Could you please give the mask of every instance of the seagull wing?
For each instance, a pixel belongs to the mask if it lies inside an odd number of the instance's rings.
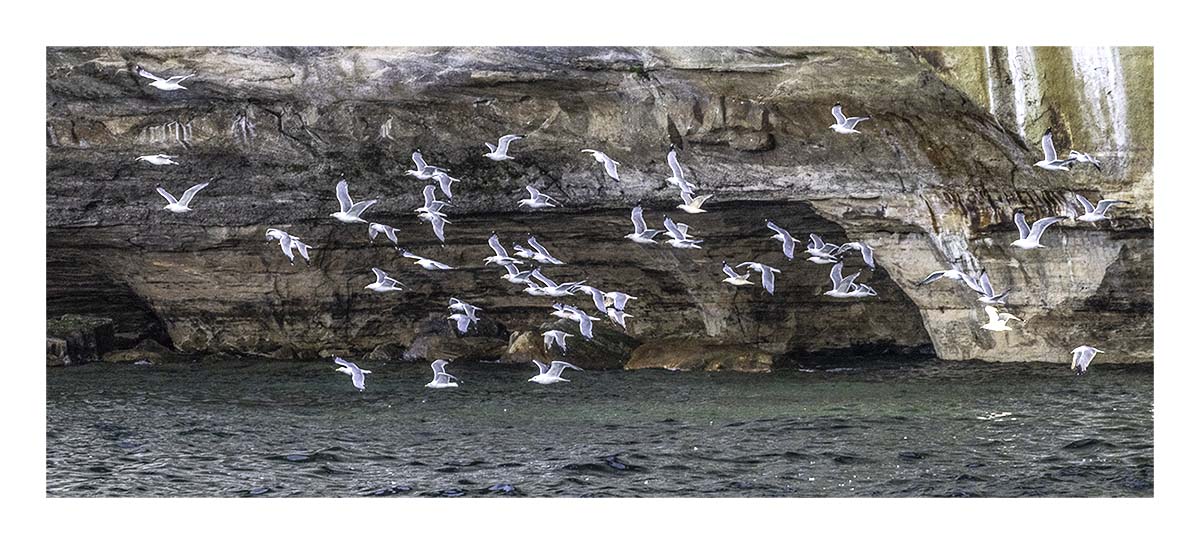
[[[1101,215],[1105,214],[1110,207],[1117,204],[1130,204],[1130,202],[1121,200],[1101,200],[1096,204],[1095,212]]]
[[[836,123],[840,125],[844,125],[846,121],[846,118],[842,111],[842,107],[840,104],[836,104],[832,109],[832,113],[835,118]]]
[[[868,117],[850,117],[852,118],[847,118],[843,124],[844,127],[848,129],[852,129],[860,122],[871,119]]]
[[[979,282],[979,286],[982,290],[982,294],[988,297],[994,297],[994,290],[992,285],[986,272],[981,275]]]
[[[208,186],[209,182],[204,182],[191,187],[185,191],[179,201],[180,204],[186,207],[198,192]]]
[[[762,285],[771,295],[774,292],[775,280],[773,269],[769,267],[763,267],[761,273],[761,279]]]
[[[169,204],[176,204],[177,201],[174,196],[170,194],[167,190],[160,186],[156,187],[156,191],[167,200]]]
[[[365,210],[378,202],[378,200],[370,200],[366,201],[360,202],[354,204],[347,212],[349,215],[358,216],[362,214]]]
[[[590,317],[585,313],[576,309],[575,312],[580,318],[579,326],[581,335],[589,339],[593,338],[593,323]]]
[[[279,237],[279,241],[281,248],[283,252],[289,259],[289,261],[294,261],[294,256],[292,250],[292,240],[290,236],[286,233],[282,233]]]
[[[604,161],[604,165],[607,175],[615,180],[619,181],[619,177],[616,169],[617,163],[612,158],[605,155]]]
[[[420,172],[424,172],[428,165],[424,162],[422,154],[418,151],[415,151],[412,155],[412,159],[416,167],[416,171]]]
[[[1093,213],[1094,209],[1095,209],[1089,200],[1082,196],[1083,195],[1075,194],[1076,198],[1080,203],[1083,206],[1085,214]]]
[[[831,266],[830,274],[830,278],[832,282],[835,289],[839,288],[843,281],[842,271],[843,267],[843,263],[839,262]]]
[[[680,231],[679,227],[677,226],[675,222],[668,217],[664,217],[664,225],[673,237],[677,240],[684,241],[686,238],[684,233]]]
[[[379,268],[372,268],[372,270],[376,276],[376,282],[381,283],[388,279],[387,274]]]
[[[916,284],[919,286],[925,285],[943,277],[946,271],[935,271],[927,276],[927,277]]]
[[[350,210],[353,204],[353,202],[348,193],[348,183],[343,179],[336,185],[336,193],[340,206],[340,211],[344,213]]]
[[[444,230],[446,222],[445,220],[438,216],[435,215],[431,217],[430,222],[436,237],[442,242],[445,243]]]
[[[147,71],[139,65],[135,67],[135,72],[140,76],[157,81],[164,81],[163,79]]]
[[[1058,216],[1040,219],[1032,225],[1030,232],[1030,238],[1036,241],[1039,240],[1042,235],[1048,227],[1064,219],[1064,217]]]
[[[677,151],[672,147],[667,156],[667,161],[672,173],[672,177],[682,182],[684,179],[683,172],[677,158]]]
[[[498,257],[506,258],[510,257],[505,249],[500,243],[497,235],[493,234],[488,240],[488,244]]]
[[[424,207],[428,208],[432,204],[436,201],[435,192],[435,187],[432,185],[426,185],[423,189],[424,203]]]
[[[1050,129],[1043,134],[1042,140],[1042,144],[1045,160],[1050,162],[1058,160]]]
[[[524,137],[517,135],[510,135],[512,134],[503,136],[499,139],[499,144],[498,149],[492,151],[499,151],[499,153],[503,155],[507,155],[508,148],[511,142],[522,139]]]
[[[536,200],[541,196],[541,193],[536,189],[531,186],[525,186],[526,190],[529,192],[530,198]]]
[[[985,307],[985,311],[989,319],[989,322],[999,322],[1000,318],[997,311],[995,307],[989,305]]]
[[[631,212],[631,217],[634,227],[635,234],[642,234],[646,229],[646,224],[643,215],[643,210],[641,206],[635,206]]]
[[[531,361],[539,368],[539,374],[545,374],[549,371],[549,366],[535,359]]]
[[[815,234],[810,234],[810,238],[813,242],[808,245],[809,250],[810,249],[820,250],[824,248],[825,244],[821,237]]]
[[[535,237],[532,236],[526,241],[534,248],[536,252],[546,257],[551,257],[547,249],[538,242]]]
[[[1025,214],[1019,211],[1014,214],[1014,222],[1019,230],[1020,238],[1024,239],[1028,237],[1030,232],[1030,229],[1025,219]]]
[[[560,377],[565,368],[570,368],[576,370],[583,370],[578,367],[570,363],[563,361],[552,361],[549,371],[550,376]]]
[[[741,275],[737,274],[727,263],[723,263],[723,271],[728,277],[733,279],[737,279],[741,278]]]

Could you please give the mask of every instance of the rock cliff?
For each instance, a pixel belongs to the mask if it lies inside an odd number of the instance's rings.
[[[752,345],[775,357],[831,350],[933,350],[941,358],[1010,361],[1063,361],[1079,343],[1103,347],[1112,362],[1149,361],[1153,354],[1153,54],[1149,48],[1013,48],[51,48],[47,52],[48,313],[108,316],[128,346],[147,338],[187,351],[306,357],[336,352],[365,354],[384,344],[412,345],[453,296],[472,302],[515,337],[552,321],[548,299],[528,297],[482,264],[492,230],[510,245],[533,233],[569,265],[544,269],[553,279],[580,280],[635,295],[627,334],[643,345],[694,338],[706,344]],[[801,238],[812,232],[837,243],[862,239],[875,247],[878,268],[861,276],[880,296],[850,301],[822,297],[829,267],[786,261],[763,222],[769,218]],[[664,156],[672,143],[700,193],[712,193],[710,213],[683,218],[705,242],[701,251],[641,247],[627,241],[630,207],[641,201],[652,224],[665,213],[682,220]],[[988,273],[999,288],[1013,287],[1010,311],[1028,319],[1024,327],[998,334],[979,330],[984,311],[968,290],[948,282],[914,287],[927,273],[953,265]],[[444,247],[410,210],[420,205],[423,182],[403,175],[415,148],[459,177]],[[366,228],[336,223],[334,185],[343,175],[356,198],[380,198],[365,217],[400,228],[400,245],[460,269],[435,275],[413,266],[385,243],[368,243]],[[1071,212],[1075,195],[1132,200],[1100,224],[1065,222],[1049,230],[1039,251],[1013,250],[1015,209],[1034,217]],[[1081,149],[1104,161],[1103,171],[1042,172],[1037,137],[1052,127],[1060,150]],[[776,294],[721,284],[720,261],[763,261],[781,269]],[[263,231],[280,227],[312,244],[313,263],[290,265]],[[155,184],[175,191],[215,178],[184,216],[164,212]],[[184,91],[160,92],[131,71],[137,64],[163,76],[196,72]],[[564,201],[562,209],[529,213],[515,208],[528,183]],[[850,114],[872,116],[855,136],[832,133],[830,107],[839,100]],[[364,290],[374,265],[393,273],[411,290],[384,296]],[[503,164],[485,159],[483,143],[512,132],[526,134]],[[607,179],[582,147],[602,149],[620,162],[620,183]],[[178,155],[179,166],[153,167],[132,159],[159,152]]]

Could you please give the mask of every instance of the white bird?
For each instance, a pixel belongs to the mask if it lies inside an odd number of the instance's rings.
[[[618,310],[624,310],[626,305],[629,300],[636,300],[639,298],[619,291],[609,291],[604,294],[604,299],[607,304],[610,304]]]
[[[713,195],[704,195],[697,197],[693,197],[692,193],[684,189],[680,194],[683,204],[677,205],[677,208],[691,214],[705,213],[708,211],[701,208],[705,202],[710,199]]]
[[[173,160],[176,156],[161,154],[156,154],[154,155],[150,155],[140,156],[135,159],[135,162],[140,161],[146,162],[150,164],[159,166],[168,165],[178,165],[178,163]]]
[[[484,144],[489,148],[490,152],[482,155],[494,161],[501,161],[514,159],[507,155],[510,144],[514,141],[525,138],[521,135],[510,134],[501,137],[497,146],[490,143]]]
[[[496,255],[488,257],[484,260],[485,265],[492,264],[505,267],[510,265],[519,264],[525,264],[523,261],[510,257],[508,253],[498,239],[498,235],[493,232],[487,243]]]
[[[567,318],[578,323],[581,335],[589,340],[593,338],[593,321],[599,320],[590,316],[581,310],[572,306],[565,306],[556,306],[557,310],[554,315],[563,315],[557,312],[565,312],[569,314]]]
[[[840,257],[842,253],[853,250],[860,252],[865,264],[872,269],[876,268],[873,256],[873,248],[863,242],[850,242],[840,246],[834,254],[834,256]]]
[[[1014,214],[1014,221],[1018,228],[1020,234],[1020,238],[1010,243],[1011,246],[1023,249],[1032,249],[1046,247],[1040,244],[1040,239],[1048,227],[1067,218],[1062,216],[1053,216],[1037,220],[1031,227],[1026,223],[1024,213],[1019,211]]]
[[[334,370],[351,376],[353,385],[361,392],[365,389],[365,374],[371,374],[370,370],[361,369],[354,363],[346,361],[338,357],[334,357],[334,362],[341,366]]]
[[[191,211],[189,207],[191,201],[198,192],[208,186],[209,182],[204,182],[193,186],[186,190],[180,199],[176,200],[175,197],[161,186],[156,186],[157,192],[169,203],[163,208],[174,213],[185,213]]]
[[[643,209],[639,204],[632,209],[631,214],[631,218],[634,228],[634,232],[623,237],[637,243],[647,245],[656,245],[657,243],[653,238],[663,231],[647,229],[643,216]]]
[[[1006,304],[1006,299],[1012,288],[1004,290],[1002,293],[996,294],[986,272],[984,272],[980,278],[978,285],[980,289],[978,291],[981,295],[977,300],[989,305],[1002,305]]]
[[[864,284],[856,284],[852,282],[850,284],[850,290],[847,295],[848,298],[860,298],[874,296],[878,296],[875,290],[869,286]]]
[[[519,200],[518,207],[527,206],[533,209],[539,209],[552,207],[556,207],[562,204],[554,198],[539,191],[531,186],[525,187],[529,194],[530,198]]]
[[[748,267],[752,270],[759,272],[761,275],[761,284],[768,293],[773,294],[775,285],[775,274],[780,273],[780,270],[761,263],[753,262],[744,262],[736,266],[737,268]]]
[[[300,243],[286,232],[279,229],[271,228],[266,230],[266,238],[269,240],[277,240],[284,255],[288,257],[290,262],[294,265],[294,256],[293,249],[299,248],[303,248],[303,255],[306,261],[308,261],[307,250],[310,246],[304,245]]]
[[[580,285],[576,290],[589,294],[592,298],[594,304],[599,312],[603,313],[606,312],[607,307],[606,300],[606,293],[598,288],[586,285]]]
[[[624,329],[628,329],[624,320],[628,317],[633,317],[632,314],[627,314],[622,311],[612,307],[609,307],[605,312],[608,318],[615,324],[620,325]]]
[[[677,154],[674,144],[671,144],[670,149],[667,155],[667,162],[672,172],[672,176],[666,179],[667,182],[675,185],[684,191],[694,192],[697,188],[695,185],[685,180],[683,170],[678,161]]]
[[[434,375],[433,380],[425,385],[426,388],[437,389],[450,388],[454,388],[458,387],[457,378],[445,372],[445,366],[450,363],[442,358],[434,361],[431,365]]]
[[[1068,160],[1084,164],[1092,164],[1098,171],[1102,171],[1102,169],[1099,161],[1087,153],[1080,152],[1075,150],[1071,150],[1068,155]]]
[[[831,266],[830,277],[834,287],[822,294],[837,298],[850,298],[855,295],[853,289],[857,287],[853,282],[862,273],[859,272],[847,277],[842,276],[843,263],[839,262]]]
[[[919,287],[925,285],[942,278],[960,281],[974,291],[984,294],[984,290],[972,276],[961,271],[956,268],[951,270],[942,270],[933,272],[915,285]]]
[[[1110,207],[1117,204],[1131,204],[1127,201],[1108,199],[1101,200],[1093,207],[1090,201],[1081,195],[1076,194],[1077,200],[1082,204],[1085,213],[1075,218],[1076,221],[1093,222],[1109,219],[1106,214]]]
[[[565,354],[567,350],[566,337],[575,336],[560,330],[551,330],[543,333],[544,344],[546,353],[550,352],[554,344],[558,345],[561,352]]]
[[[522,272],[514,264],[503,265],[507,272],[501,278],[511,283],[519,285],[526,285],[530,283],[529,277],[532,273],[532,270]]]
[[[673,247],[681,249],[702,249],[699,245],[703,240],[688,237],[686,224],[677,224],[670,218],[664,215],[664,226],[672,238],[667,243]]]
[[[478,321],[476,314],[482,310],[478,307],[456,298],[449,298],[448,310],[460,312],[466,315],[474,322]]]
[[[1072,350],[1073,357],[1071,369],[1076,371],[1077,376],[1085,373],[1092,360],[1097,353],[1106,353],[1092,346],[1082,345]]]
[[[348,194],[348,184],[345,179],[341,179],[336,187],[336,195],[340,206],[340,210],[329,215],[339,221],[345,223],[368,223],[359,216],[368,208],[377,203],[377,200],[371,200],[355,203]]]
[[[584,283],[582,281],[566,283],[558,283],[548,278],[541,273],[540,268],[535,268],[531,273],[531,277],[543,283],[545,288],[536,288],[542,296],[560,297],[573,295],[575,290]]]
[[[619,181],[619,177],[616,168],[620,163],[614,160],[603,152],[589,149],[584,149],[580,151],[586,153],[590,153],[597,162],[603,164],[606,174],[613,179]]]
[[[384,234],[394,244],[398,244],[398,239],[396,233],[396,229],[390,226],[378,223],[370,223],[368,232],[370,240],[373,242],[376,237],[380,234]]]
[[[397,248],[401,255],[405,258],[413,259],[416,265],[420,266],[426,270],[434,271],[437,270],[452,270],[452,267],[443,263],[422,257],[418,255],[414,254],[403,248]]]
[[[815,234],[810,234],[811,241],[807,246],[806,252],[811,256],[806,260],[819,264],[830,264],[839,262],[841,259],[836,255],[841,247],[823,241],[821,237]]]
[[[736,286],[750,285],[754,282],[749,281],[750,272],[743,275],[738,274],[728,265],[726,261],[722,261],[723,270],[727,277],[721,281]]]
[[[477,320],[473,320],[470,316],[458,313],[453,313],[446,318],[455,323],[455,327],[459,334],[466,334],[468,331],[470,326]]]
[[[185,80],[194,76],[194,73],[182,76],[174,76],[164,79],[149,72],[144,69],[139,65],[135,67],[135,71],[138,75],[153,80],[148,85],[164,91],[186,90],[187,88],[180,84]]]
[[[996,332],[1009,331],[1013,330],[1006,323],[1011,320],[1024,321],[1012,314],[1006,313],[999,313],[995,307],[990,305],[985,307],[986,314],[990,320],[979,328]]]
[[[528,257],[539,263],[544,264],[562,265],[564,262],[550,255],[547,249],[532,235],[526,241],[533,247],[534,252]]]
[[[838,133],[843,134],[847,134],[860,133],[854,128],[858,123],[870,119],[870,117],[846,117],[842,111],[842,106],[839,101],[831,110],[836,122],[828,127]]]
[[[565,361],[554,361],[548,366],[537,360],[532,361],[539,369],[539,374],[529,379],[528,381],[535,382],[543,385],[561,382],[569,382],[569,380],[561,378],[562,371],[566,368],[582,371],[582,369]]]
[[[1075,161],[1072,157],[1065,160],[1059,160],[1054,145],[1051,133],[1051,129],[1048,128],[1043,134],[1042,139],[1042,146],[1044,154],[1044,159],[1035,163],[1034,166],[1053,171],[1069,171],[1070,167]]]
[[[410,156],[416,167],[416,169],[406,171],[406,175],[412,176],[420,180],[427,180],[433,178],[435,172],[440,171],[448,171],[446,169],[430,165],[424,162],[422,152],[418,149]]]
[[[439,188],[448,199],[452,199],[453,197],[451,190],[452,183],[460,181],[459,179],[451,177],[446,173],[442,171],[435,171],[433,175],[433,179],[438,182]]]
[[[417,215],[422,221],[430,223],[434,233],[441,243],[445,244],[445,236],[444,232],[446,224],[450,224],[451,222],[445,219],[443,215],[439,213],[422,212]]]
[[[308,251],[312,247],[304,243],[297,237],[291,235],[291,245],[292,249],[300,253],[300,254],[306,263],[311,263]]]
[[[449,203],[442,201],[436,200],[436,187],[432,185],[425,185],[422,192],[424,200],[424,204],[412,211],[420,213],[427,213],[435,215],[442,215],[440,211],[443,208],[449,206]]]
[[[402,284],[397,280],[391,277],[385,272],[378,268],[371,268],[377,278],[374,282],[367,285],[365,289],[380,293],[398,291],[402,291]]]
[[[782,251],[788,259],[792,260],[794,256],[795,240],[789,232],[773,223],[773,222],[767,219],[766,224],[767,228],[777,233],[770,238],[782,242],[783,246]]]

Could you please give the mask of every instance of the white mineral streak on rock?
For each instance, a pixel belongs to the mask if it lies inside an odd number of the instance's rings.
[[[1013,86],[1013,112],[1018,131],[1023,137],[1029,137],[1026,133],[1026,123],[1030,114],[1037,116],[1041,110],[1041,94],[1036,66],[1032,47],[1008,47],[1007,55],[1008,67]]]
[[[1118,49],[1114,47],[1071,47],[1072,63],[1075,73],[1081,84],[1081,94],[1080,101],[1088,117],[1085,132],[1091,136],[1091,142],[1080,142],[1076,147],[1089,146],[1092,154],[1102,159],[1109,159],[1105,163],[1124,168],[1123,159],[1126,155],[1129,139],[1125,82]]]

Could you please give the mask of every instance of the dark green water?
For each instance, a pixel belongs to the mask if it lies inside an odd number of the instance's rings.
[[[94,365],[47,369],[47,495],[52,496],[482,496],[1150,496],[1153,492],[1152,367],[1096,365],[1088,376],[1075,377],[1066,366],[934,362],[900,365],[858,363],[757,375],[652,371],[567,372],[572,383],[542,386],[524,381],[537,369],[454,363],[449,370],[465,381],[459,390],[426,390],[430,372],[424,365],[362,364],[373,371],[362,394],[329,363],[234,362],[215,365]]]

